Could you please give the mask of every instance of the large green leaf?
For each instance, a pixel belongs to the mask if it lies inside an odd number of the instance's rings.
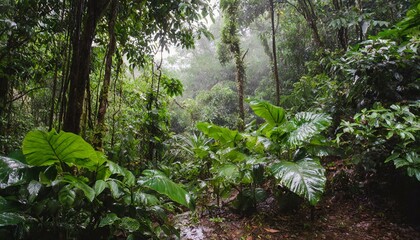
[[[129,187],[134,187],[136,183],[136,179],[133,173],[130,171],[126,169],[124,169],[124,180],[123,182]]]
[[[123,219],[122,217],[119,226],[123,229],[130,231],[128,232],[133,232],[138,230],[140,228],[140,224],[138,220],[128,217],[124,217]]]
[[[134,201],[140,205],[147,206],[152,206],[157,205],[160,203],[158,199],[155,195],[146,193],[139,191],[138,191],[134,193]]]
[[[280,184],[286,187],[293,192],[306,199],[313,205],[314,205],[319,201],[321,196],[324,191],[326,181],[325,172],[324,168],[318,162],[308,158],[306,158],[297,162],[282,161],[271,166],[271,171],[273,175]]]
[[[115,221],[119,220],[120,218],[114,213],[109,213],[103,218],[102,218],[99,224],[99,227],[107,226],[109,225],[113,225]]]
[[[104,191],[107,186],[107,183],[105,181],[101,180],[97,180],[95,183],[94,187],[95,195],[97,196]]]
[[[118,180],[114,179],[110,179],[107,181],[108,185],[108,186],[114,199],[117,199],[121,197],[124,193],[123,189],[119,188],[121,187],[118,185],[122,183]]]
[[[309,142],[313,137],[319,134],[328,127],[331,123],[330,117],[324,114],[318,114],[310,112],[300,112],[295,115],[285,126],[285,131],[289,133],[289,138],[288,136],[287,142],[292,146],[296,146],[300,145],[305,142]]]
[[[272,143],[268,138],[261,136],[255,136],[248,134],[243,136],[246,138],[246,147],[250,150],[254,152],[260,153],[264,153],[270,147]]]
[[[0,227],[12,225],[16,225],[20,223],[25,222],[27,219],[28,218],[20,214],[12,212],[1,212],[0,215]]]
[[[135,177],[132,172],[128,170],[123,167],[119,166],[118,164],[113,162],[109,160],[107,160],[107,166],[108,166],[110,171],[112,174],[116,174],[124,177],[123,183],[124,182],[127,186],[131,187],[135,185]]]
[[[221,144],[226,145],[232,146],[236,145],[234,143],[241,140],[243,138],[241,134],[236,130],[232,130],[212,124],[204,122],[201,122],[197,124],[197,128],[206,135],[220,142]]]
[[[23,182],[24,178],[24,170],[28,166],[14,159],[6,157],[0,156],[0,189]]]
[[[107,165],[109,169],[112,174],[116,174],[122,176],[124,176],[124,168],[120,166],[116,163],[112,161],[108,160],[107,163]]]
[[[99,158],[93,147],[86,142],[79,136],[75,134],[61,131],[59,134],[54,130],[47,132],[39,130],[34,130],[27,134],[23,142],[23,152],[25,155],[28,164],[36,166],[46,166],[61,162],[65,163],[71,166],[75,165],[78,167],[83,167],[92,170],[96,170],[97,167],[103,163],[103,159]]]
[[[256,115],[257,115],[262,118],[268,123],[271,125],[278,126],[284,123],[285,121],[285,110],[282,108],[271,104],[265,101],[255,100],[254,100],[250,102],[250,106]]]
[[[193,204],[192,199],[189,193],[179,185],[175,183],[167,177],[161,172],[156,170],[146,170],[142,172],[144,176],[139,180],[139,184],[140,184],[155,191],[168,197],[172,200],[187,207],[192,208]]]
[[[226,148],[222,148],[221,150],[217,151],[217,154],[220,155],[221,159],[230,161],[235,162],[243,162],[247,157],[248,156],[241,152],[236,148],[232,148],[228,147]]]
[[[32,202],[33,202],[38,195],[39,192],[42,187],[42,184],[40,182],[33,180],[28,184],[28,185],[27,189],[29,194],[29,201]]]

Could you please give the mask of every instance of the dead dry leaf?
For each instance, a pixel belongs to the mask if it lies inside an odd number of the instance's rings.
[[[268,228],[264,228],[264,230],[270,233],[276,233],[280,232],[280,230]]]

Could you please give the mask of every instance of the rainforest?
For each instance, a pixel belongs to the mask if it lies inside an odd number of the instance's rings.
[[[224,239],[252,240],[265,239],[420,239],[420,0],[54,0],[0,0],[0,240],[31,239],[183,239],[187,240]]]

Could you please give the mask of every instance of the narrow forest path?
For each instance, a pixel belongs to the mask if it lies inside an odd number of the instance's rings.
[[[328,197],[317,207],[315,220],[311,223],[309,209],[301,209],[294,213],[274,213],[263,212],[247,217],[243,217],[228,211],[220,213],[217,217],[206,216],[202,218],[196,223],[189,226],[184,226],[182,230],[182,239],[200,240],[201,239],[215,239],[219,240],[224,239],[242,239],[246,240],[261,239],[338,239],[342,240],[351,239],[370,239],[374,240],[381,239],[388,239],[392,240],[397,239],[420,239],[420,232],[415,230],[412,226],[402,223],[397,219],[390,219],[382,212],[377,212],[372,208],[374,206],[357,204],[356,201],[343,199],[338,200],[333,197]]]
[[[185,214],[180,217],[182,239],[195,240],[208,239],[227,240],[242,239],[246,240],[267,239],[337,239],[341,240],[354,239],[375,240],[380,239],[399,240],[411,240],[420,239],[420,226],[415,226],[405,223],[401,216],[394,208],[377,205],[366,196],[362,194],[355,196],[345,191],[332,191],[327,189],[327,193],[315,209],[313,222],[311,219],[311,211],[309,207],[304,205],[298,210],[286,213],[278,210],[277,204],[272,196],[258,206],[257,213],[247,216],[234,213],[227,207],[204,215],[192,222],[189,215]]]

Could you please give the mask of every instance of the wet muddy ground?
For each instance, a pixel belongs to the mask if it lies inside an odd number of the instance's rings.
[[[314,220],[312,221],[309,207],[303,207],[296,211],[288,213],[279,213],[275,211],[269,211],[271,206],[260,206],[258,212],[248,216],[233,213],[228,209],[222,210],[218,213],[213,215],[206,215],[196,220],[188,214],[184,214],[184,221],[181,228],[182,239],[200,240],[209,239],[243,239],[247,240],[260,239],[338,239],[342,240],[349,239],[370,239],[374,240],[379,239],[420,239],[420,230],[415,226],[404,223],[401,219],[391,217],[377,209],[368,202],[342,199],[338,200],[333,197],[327,197],[322,202],[315,210]]]
[[[210,210],[200,210],[193,214],[185,213],[178,216],[177,221],[181,231],[181,239],[195,240],[214,239],[220,240],[241,239],[247,240],[264,239],[331,239],[343,240],[352,239],[356,240],[360,239],[367,240],[387,239],[392,240],[420,239],[420,224],[409,224],[402,214],[390,204],[378,204],[373,201],[371,196],[349,194],[344,191],[335,191],[330,188],[317,206],[313,209],[307,205],[303,204],[299,208],[289,212],[280,211],[277,201],[272,196],[258,205],[256,212],[246,215],[235,213],[227,206]]]

